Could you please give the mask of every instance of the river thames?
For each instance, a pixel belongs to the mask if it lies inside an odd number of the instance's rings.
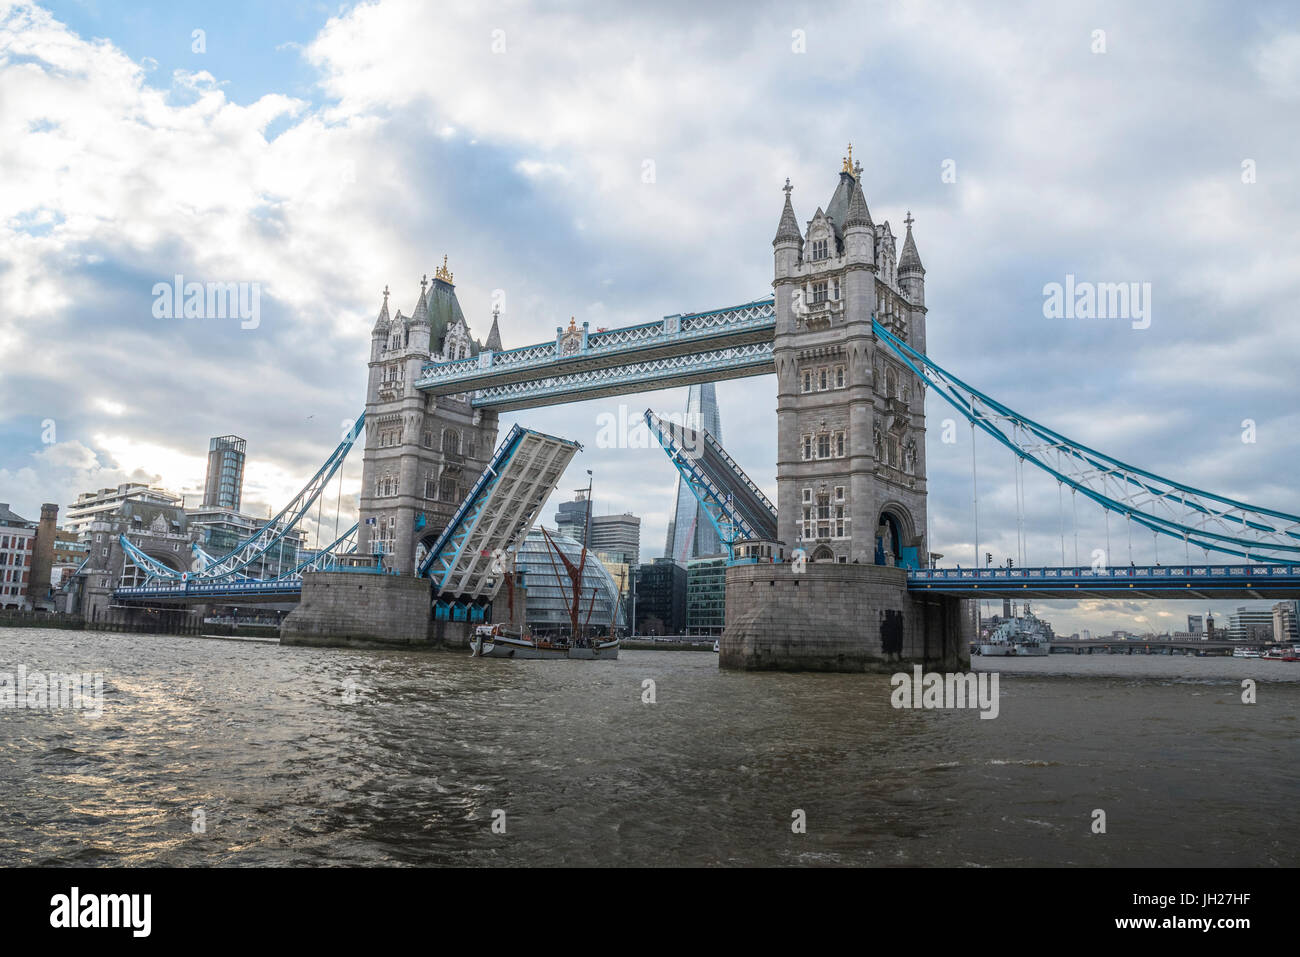
[[[710,653],[624,651],[616,662],[472,660],[467,654],[313,649],[266,643],[35,629],[0,629],[0,671],[103,673],[103,716],[70,709],[19,708],[0,711],[0,863],[7,865],[567,865],[1286,866],[1300,858],[1300,664],[1252,660],[1105,656],[975,661],[1000,673],[998,717],[987,721],[975,710],[894,709],[889,676],[723,673]],[[1242,704],[1242,679],[1257,681],[1257,704]],[[1093,834],[1094,810],[1105,811],[1106,832]],[[806,833],[792,832],[796,811],[806,817]]]

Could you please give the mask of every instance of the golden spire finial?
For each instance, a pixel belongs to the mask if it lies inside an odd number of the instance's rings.
[[[576,320],[572,315],[568,329],[569,332],[576,332]]]
[[[852,176],[855,175],[852,157],[852,145],[850,141],[847,148],[848,155],[843,158],[843,163],[842,172],[847,173]]]
[[[449,271],[447,263],[448,258],[445,253],[442,266],[437,268],[435,272],[435,278],[446,282],[453,285],[453,274]]]

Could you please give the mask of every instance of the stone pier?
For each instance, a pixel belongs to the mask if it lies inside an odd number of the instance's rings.
[[[934,671],[963,671],[969,669],[969,642],[973,635],[972,619],[962,600],[944,596],[913,596],[907,592],[905,570],[887,566],[821,562],[804,564],[799,574],[794,563],[736,565],[726,569],[726,626],[720,642],[720,667],[735,670],[790,670],[893,673],[917,664]]]
[[[434,621],[431,616],[430,580],[408,576],[349,572],[317,572],[304,575],[300,605],[288,615],[281,626],[281,643],[288,645],[363,647],[467,647],[470,627],[466,622]]]

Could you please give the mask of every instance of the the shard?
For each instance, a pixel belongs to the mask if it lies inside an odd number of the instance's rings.
[[[690,559],[702,556],[715,555],[724,551],[716,530],[688,486],[679,476],[677,485],[675,513],[668,526],[665,555],[683,565]],[[682,424],[689,428],[707,430],[721,444],[722,438],[714,383],[690,385],[685,420]]]

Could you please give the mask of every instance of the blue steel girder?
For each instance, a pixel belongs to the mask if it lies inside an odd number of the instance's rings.
[[[595,370],[540,377],[531,380],[477,390],[471,398],[471,406],[502,412],[689,385],[774,373],[773,344],[771,340],[741,345],[715,351],[691,353]]]
[[[777,533],[777,517],[775,508],[758,487],[729,455],[707,430],[694,430],[663,419],[648,409],[644,414],[647,424],[713,525],[730,558],[734,558],[734,547],[741,542],[757,540],[774,541]]]
[[[938,593],[976,599],[1023,598],[1057,599],[1108,598],[1205,600],[1218,598],[1267,599],[1300,598],[1300,564],[1177,566],[1062,567],[994,568],[937,568],[908,570],[907,586],[910,591]]]
[[[501,473],[523,438],[523,428],[516,423],[495,451],[493,456],[417,569],[417,577],[431,576],[438,584],[442,582],[452,569],[455,559],[479,514],[491,489],[499,479]]]
[[[491,598],[501,584],[509,553],[522,541],[574,455],[581,448],[580,444],[515,425],[497,448],[487,466],[419,566],[418,575],[431,577],[435,597],[447,596],[472,599]]]
[[[129,558],[148,575],[150,580],[157,579],[176,581],[193,579],[209,581],[247,579],[239,572],[258,561],[262,555],[275,548],[309,511],[343,463],[358,437],[363,434],[365,415],[363,411],[347,434],[312,478],[283,509],[226,555],[215,560],[201,549],[194,549],[195,567],[189,572],[179,572],[150,557],[131,544],[124,533],[119,539]]]
[[[1018,456],[1096,504],[1156,533],[1199,548],[1263,562],[1285,562],[1300,556],[1300,516],[1254,506],[1186,485],[1122,462],[1068,438],[1020,414],[958,379],[873,319],[875,336],[969,421]]]
[[[65,576],[60,586],[60,592],[66,593],[70,591],[72,583],[76,577],[82,574],[90,559],[89,553],[77,566],[71,574]]]
[[[265,581],[250,579],[238,580],[230,579],[205,582],[192,580],[188,581],[115,588],[113,592],[113,600],[128,602],[161,602],[178,605],[210,602],[223,599],[234,599],[242,602],[270,602],[294,600],[301,596],[302,579]]]
[[[692,314],[668,316],[659,321],[589,333],[587,325],[567,331],[560,329],[553,341],[498,352],[482,351],[478,356],[450,362],[426,364],[416,382],[416,388],[434,395],[459,394],[560,376],[599,372],[651,361],[772,341],[775,327],[774,301],[770,297],[738,305]]]
[[[355,552],[358,524],[354,523],[351,527],[338,536],[335,540],[310,558],[300,563],[294,568],[275,578],[265,580],[270,582],[301,581],[304,573],[326,570],[334,565],[338,556]]]

